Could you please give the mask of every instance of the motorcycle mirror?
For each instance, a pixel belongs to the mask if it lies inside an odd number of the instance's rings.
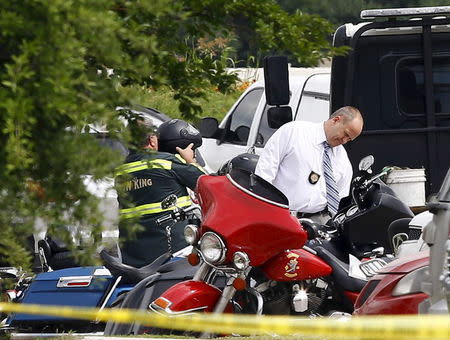
[[[172,194],[168,196],[161,202],[161,208],[163,209],[167,209],[175,205],[177,201],[177,196],[174,194]]]
[[[374,162],[374,158],[372,155],[368,155],[360,160],[359,165],[359,170],[362,171],[368,171],[373,164]]]

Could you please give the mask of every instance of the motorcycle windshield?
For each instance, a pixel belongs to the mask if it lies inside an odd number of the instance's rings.
[[[246,171],[236,170],[225,176],[201,176],[197,184],[197,192],[202,211],[203,219],[201,233],[211,231],[221,236],[227,248],[226,260],[230,262],[235,251],[242,251],[248,254],[252,266],[259,266],[277,254],[287,249],[301,248],[306,240],[306,234],[296,218],[290,214],[287,204],[287,200],[282,193],[259,177]]]

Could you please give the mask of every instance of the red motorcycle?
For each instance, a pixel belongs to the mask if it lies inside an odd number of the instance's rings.
[[[374,160],[372,156],[361,170],[363,174],[354,181],[353,199],[348,206],[343,207],[328,226],[317,226],[305,221],[305,228],[290,214],[286,197],[274,187],[251,172],[235,167],[225,176],[202,176],[197,183],[197,194],[203,217],[201,225],[188,225],[185,229],[186,240],[195,248],[189,256],[189,263],[200,266],[192,280],[179,283],[170,288],[150,304],[149,310],[173,316],[195,312],[273,314],[327,315],[335,311],[351,313],[356,299],[366,280],[350,276],[349,252],[357,257],[370,256],[377,253],[383,241],[377,242],[375,238],[365,241],[355,230],[357,222],[363,219],[370,228],[377,220],[369,216],[387,216],[379,211],[388,208],[391,220],[412,215],[411,211],[390,193],[385,193],[375,181],[378,176],[370,177],[369,169]],[[375,258],[364,262],[365,270],[369,271],[386,264],[383,260]],[[388,223],[377,232],[385,238]],[[358,225],[360,232],[364,233],[363,227]]]
[[[422,291],[421,284],[427,276],[429,269],[429,251],[423,251],[416,254],[404,257],[390,263],[381,269],[376,275],[371,278],[361,292],[358,299],[356,300],[354,314],[359,315],[401,314],[417,314],[419,304],[429,296]]]
[[[449,283],[450,259],[450,170],[449,169],[435,201],[426,204],[432,218],[423,228],[423,240],[430,248],[412,255],[400,258],[392,262],[369,280],[355,303],[355,315],[387,314],[448,313],[450,304]]]

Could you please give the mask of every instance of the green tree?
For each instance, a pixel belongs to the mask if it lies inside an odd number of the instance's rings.
[[[365,9],[384,8],[399,8],[416,7],[439,6],[449,5],[447,0],[277,0],[281,7],[290,13],[293,13],[298,10],[307,13],[318,15],[332,22],[335,26],[339,26],[345,23],[357,23],[361,21],[360,16],[360,12]]]
[[[229,40],[233,35],[233,27],[228,26],[239,16],[250,21],[251,34],[256,38],[252,51],[275,52],[291,51],[293,58],[306,65],[314,65],[321,59],[343,51],[330,48],[326,38],[332,31],[332,25],[318,17],[298,13],[293,15],[286,14],[273,0],[243,0],[239,1],[219,0],[21,0],[2,0],[0,6],[0,223],[2,235],[0,239],[0,255],[3,262],[14,265],[25,265],[29,260],[24,244],[38,218],[43,217],[57,235],[61,233],[59,226],[69,224],[89,225],[98,232],[102,227],[97,208],[97,201],[83,185],[83,175],[90,174],[96,179],[112,176],[113,170],[120,160],[119,155],[101,149],[89,134],[82,134],[88,123],[103,122],[112,133],[126,139],[128,133],[122,129],[114,108],[136,102],[146,96],[151,104],[152,92],[164,87],[170,88],[185,118],[191,119],[201,114],[201,108],[195,100],[203,96],[206,88],[216,88],[224,93],[234,85],[235,77],[227,74],[226,68],[230,50],[224,47],[218,54],[203,46],[205,42],[218,37]],[[86,258],[90,258],[93,248],[85,252]]]
[[[330,21],[336,26],[350,22],[356,23],[359,19],[359,14],[361,10],[365,8],[365,0],[279,0],[280,5],[287,11],[291,13],[298,11],[318,15]]]
[[[258,1],[249,0],[245,1],[237,1],[232,5],[233,10],[229,19],[229,26],[236,32],[238,57],[241,64],[253,59],[256,65],[260,64],[263,57],[272,54],[285,54],[289,56],[292,63],[297,66],[316,66],[319,61],[330,56],[328,48],[323,48],[329,45],[334,28],[332,24],[315,14],[311,15],[301,12],[294,12],[290,14],[281,9],[275,1]]]

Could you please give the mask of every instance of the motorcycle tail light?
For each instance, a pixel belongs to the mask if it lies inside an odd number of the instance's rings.
[[[248,268],[250,263],[250,262],[249,258],[247,254],[243,252],[236,252],[233,256],[233,263],[236,269],[240,270],[244,270]]]
[[[93,278],[92,276],[69,276],[67,277],[60,277],[57,283],[57,287],[59,288],[80,287],[86,287],[90,286],[91,283]]]
[[[200,250],[203,256],[205,261],[211,264],[219,264],[223,262],[225,258],[226,252],[226,248],[224,243],[218,235],[212,232],[207,232],[200,238]]]
[[[198,239],[199,232],[197,226],[192,224],[189,224],[185,226],[184,231],[184,237],[186,241],[189,245],[193,245],[197,243]]]

